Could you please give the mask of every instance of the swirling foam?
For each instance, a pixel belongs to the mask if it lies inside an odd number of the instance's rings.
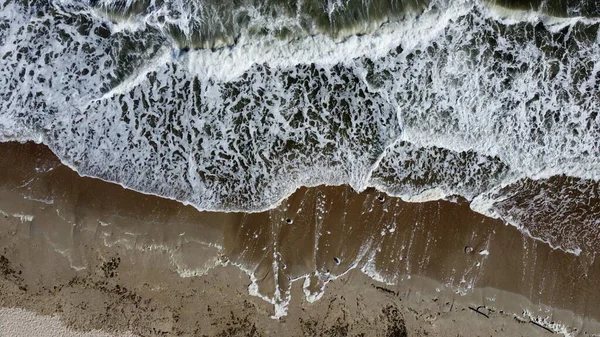
[[[103,14],[84,3],[65,1],[40,1],[27,7],[16,1],[3,3],[0,13],[0,35],[1,139],[34,140],[46,143],[65,163],[84,174],[119,183],[131,189],[176,199],[202,210],[257,211],[272,207],[300,186],[349,184],[358,191],[373,186],[403,197],[437,198],[456,193],[471,198],[526,177],[538,179],[560,174],[597,181],[600,170],[599,119],[600,47],[597,21],[568,19],[543,22],[544,16],[527,16],[527,21],[507,21],[476,2],[434,3],[421,15],[385,24],[374,33],[338,41],[322,34],[286,41],[266,36],[260,39],[241,36],[235,46],[214,50],[178,50],[172,37],[150,21],[131,29],[118,29]]]

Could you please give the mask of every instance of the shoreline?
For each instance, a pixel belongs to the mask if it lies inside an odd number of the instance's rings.
[[[569,247],[569,243],[555,242],[550,238],[544,237],[544,233],[538,228],[532,229],[516,220],[511,214],[500,214],[491,196],[500,194],[504,189],[517,189],[522,188],[522,184],[541,181],[542,183],[551,185],[554,180],[579,180],[587,188],[593,188],[600,185],[593,179],[581,177],[572,177],[561,173],[555,175],[547,174],[537,177],[515,177],[500,186],[469,199],[461,195],[442,192],[437,188],[425,190],[418,194],[410,196],[394,194],[378,185],[370,185],[360,192],[349,186],[341,185],[345,187],[350,187],[352,191],[359,194],[369,191],[374,191],[385,195],[389,197],[411,203],[443,202],[448,201],[453,203],[464,202],[469,204],[470,210],[487,218],[500,220],[506,224],[514,227],[524,235],[549,246],[553,249],[577,256],[581,255],[583,251],[578,245],[593,245],[595,241],[600,245],[600,237],[593,237],[593,233],[587,237],[588,241],[582,240],[574,242],[575,247]],[[45,148],[58,158],[58,165],[66,166],[80,177],[99,180],[105,183],[117,185],[123,189],[144,195],[172,201],[185,206],[189,206],[202,213],[249,214],[256,214],[268,212],[278,208],[288,199],[301,190],[325,187],[341,187],[338,185],[300,185],[284,197],[267,207],[260,209],[248,210],[229,208],[231,209],[205,210],[201,209],[191,202],[177,199],[173,197],[159,195],[155,193],[137,190],[129,187],[123,183],[89,175],[82,174],[70,165],[61,159],[41,141],[8,141],[4,142],[0,141],[0,144],[5,143],[34,144]],[[560,224],[547,217],[543,219],[536,219],[536,222],[549,221],[549,227]],[[595,214],[600,216],[600,206],[590,208],[591,218]],[[587,224],[581,230],[588,232],[594,229],[594,224]],[[581,205],[569,205],[567,214]],[[592,250],[584,253],[596,256],[598,251]],[[555,191],[560,198],[561,191]],[[596,195],[590,199],[596,199],[600,202]],[[509,197],[519,197],[517,194]],[[502,206],[502,202],[498,203]]]
[[[391,197],[379,200],[380,193],[369,191],[358,194],[345,187],[302,188],[274,210],[254,214],[202,212],[173,201],[140,194],[100,180],[81,177],[60,162],[42,145],[2,143],[0,152],[14,159],[15,165],[0,162],[0,208],[4,214],[0,223],[0,245],[6,266],[0,278],[0,305],[4,307],[24,307],[42,314],[58,313],[68,326],[84,330],[102,326],[98,317],[109,317],[119,323],[107,331],[140,330],[145,326],[131,317],[143,315],[148,322],[160,318],[168,325],[186,334],[193,323],[181,326],[172,314],[176,306],[193,317],[195,302],[220,304],[219,296],[229,299],[232,312],[243,313],[240,325],[263,334],[284,324],[292,331],[302,331],[300,321],[315,313],[327,311],[327,301],[356,296],[362,291],[373,292],[374,304],[367,297],[361,300],[369,311],[380,310],[383,302],[395,305],[408,331],[444,332],[445,320],[462,322],[455,327],[467,329],[474,318],[488,320],[468,307],[483,305],[496,309],[485,313],[504,328],[519,333],[525,326],[517,325],[515,315],[536,331],[547,333],[543,328],[527,321],[524,311],[530,311],[532,316],[549,317],[547,322],[535,322],[557,332],[559,322],[577,329],[578,333],[599,334],[598,319],[600,312],[593,302],[600,292],[600,265],[587,255],[573,256],[526,237],[513,227],[473,212],[467,204],[444,201],[410,204]],[[289,301],[286,316],[273,320],[274,309],[261,299],[248,294],[249,278],[233,263],[243,267],[256,277],[256,292],[278,303]],[[125,321],[101,306],[108,298],[132,316]],[[389,318],[372,318],[372,329],[389,329]],[[69,310],[63,310],[66,299],[75,303],[88,299],[87,309],[70,304]],[[171,318],[157,317],[155,311],[170,308]],[[317,296],[323,287],[322,298],[312,303],[305,298],[306,293]],[[445,302],[456,303],[456,311],[443,312]],[[152,310],[137,307],[146,300],[156,306]],[[421,324],[426,311],[433,315],[426,324]],[[218,319],[205,314],[204,321],[215,323]],[[321,333],[337,324],[334,319]],[[142,330],[142,335],[152,335],[156,332]],[[228,313],[221,313],[220,322],[226,319]],[[553,309],[543,303],[568,310]],[[366,217],[359,209],[368,210]],[[303,288],[302,279],[309,285]]]

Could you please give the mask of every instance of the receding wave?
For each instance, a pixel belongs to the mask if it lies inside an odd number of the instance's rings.
[[[1,99],[0,136],[2,140],[35,140],[47,144],[64,162],[83,174],[119,183],[131,189],[175,199],[204,210],[257,211],[270,208],[301,186],[348,184],[359,191],[371,186],[409,200],[439,199],[458,194],[473,201],[477,210],[517,223],[521,213],[511,209],[507,193],[528,194],[513,186],[559,175],[596,185],[599,173],[600,47],[598,2],[586,1],[573,5],[553,1],[519,3],[460,1],[369,1],[227,2],[205,1],[12,1],[0,4],[0,95]],[[548,231],[529,233],[562,248]],[[567,250],[578,253],[586,243],[569,241]],[[557,189],[556,198],[569,198],[569,189]]]

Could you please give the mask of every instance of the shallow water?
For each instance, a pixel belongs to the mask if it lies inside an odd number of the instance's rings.
[[[594,263],[600,242],[599,174],[600,170],[600,14],[598,1],[322,1],[129,1],[9,0],[0,4],[0,141],[33,141],[46,144],[62,163],[82,175],[115,182],[131,190],[172,199],[204,212],[196,222],[209,221],[206,234],[183,245],[194,254],[181,254],[179,264],[207,266],[219,259],[207,251],[224,250],[232,261],[256,278],[251,291],[284,309],[291,281],[306,277],[306,298],[317,299],[326,282],[354,267],[381,281],[396,282],[407,275],[418,274],[451,284],[450,288],[467,291],[470,286],[497,286],[558,307],[572,307],[546,292],[575,280],[555,279],[547,271],[563,263],[577,269],[572,274],[587,283],[587,268]],[[499,274],[479,285],[481,274],[475,273],[498,249],[519,256],[510,275],[522,275],[523,286],[494,283]],[[165,209],[157,206],[149,223],[172,224],[167,218],[182,207],[175,202]],[[508,223],[527,235],[518,242],[488,230]],[[137,246],[136,237],[123,233],[105,244]],[[72,268],[85,268],[69,246],[56,248],[71,259]],[[438,226],[455,229],[453,240],[437,237]],[[73,233],[66,228],[45,233],[58,240]],[[197,268],[182,266],[181,275],[195,275]],[[82,210],[76,209],[67,221],[75,223]],[[447,271],[447,253],[457,267]],[[468,245],[474,258],[462,259]],[[27,214],[9,213],[28,223]],[[51,206],[55,199],[35,196]],[[574,300],[577,305],[588,308],[586,300]],[[439,257],[429,250],[439,244]],[[488,249],[492,241],[503,248]],[[471,227],[481,221],[485,230]],[[147,243],[153,250],[162,244]]]
[[[486,217],[471,210],[464,198],[451,201],[405,202],[372,189],[358,194],[346,186],[302,188],[271,210],[258,213],[236,213],[202,212],[174,201],[141,194],[95,179],[80,177],[59,162],[48,149],[39,145],[6,143],[0,145],[1,155],[14,161],[0,161],[1,183],[0,203],[8,224],[2,226],[0,236],[2,246],[13,253],[10,258],[36,270],[35,265],[52,256],[38,251],[44,247],[68,261],[67,268],[94,274],[97,267],[93,262],[98,254],[108,260],[117,256],[137,267],[140,279],[133,277],[132,282],[138,287],[164,272],[153,267],[152,256],[159,255],[181,277],[199,277],[224,264],[234,265],[250,275],[249,292],[273,304],[271,315],[278,317],[288,314],[294,282],[302,284],[305,300],[318,302],[335,280],[349,273],[358,271],[383,284],[391,292],[401,289],[419,289],[427,295],[467,301],[526,318],[530,316],[557,331],[598,333],[599,306],[595,305],[599,293],[599,266],[595,258],[597,246],[579,256],[550,248],[546,243],[534,240],[499,220]],[[61,270],[52,268],[54,258],[42,264],[46,274],[55,275],[57,283],[66,277]],[[24,274],[23,278],[35,280],[35,275]],[[527,219],[526,223],[546,226]],[[547,199],[547,208],[553,200]]]
[[[120,183],[132,189],[173,198],[207,210],[260,210],[269,208],[301,186],[348,184],[360,191],[372,186],[407,198],[433,189],[432,199],[458,193],[470,199],[521,178],[539,178],[560,174],[596,180],[598,167],[598,25],[594,18],[556,18],[544,16],[546,11],[512,13],[508,20],[497,15],[494,8],[473,2],[430,4],[420,13],[387,22],[368,35],[351,35],[339,41],[320,33],[288,40],[240,32],[239,42],[229,48],[181,51],[168,31],[149,18],[162,12],[185,19],[184,6],[132,2],[124,9],[105,1],[92,4],[64,1],[23,3],[9,0],[2,7],[2,116],[0,128],[3,139],[36,140],[48,144],[64,162],[81,173]],[[105,15],[102,5],[128,12],[122,22]],[[209,6],[208,2],[189,2],[189,6]]]

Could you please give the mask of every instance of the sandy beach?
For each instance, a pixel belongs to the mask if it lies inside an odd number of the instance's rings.
[[[461,200],[407,203],[370,189],[359,194],[346,187],[302,188],[274,209],[260,214],[200,212],[177,202],[135,192],[97,179],[81,177],[60,163],[46,147],[33,144],[2,143],[0,153],[13,160],[0,162],[0,253],[0,305],[5,308],[2,312],[2,336],[14,336],[14,320],[40,320],[58,330],[62,324],[69,329],[64,335],[88,336],[81,332],[161,336],[543,336],[557,332],[579,337],[599,335],[600,266],[589,251],[575,256],[528,237],[514,227],[471,211],[467,202]],[[36,336],[57,335],[48,329],[37,330]]]
[[[0,311],[0,336],[22,337],[37,336],[75,337],[134,337],[134,335],[128,334],[115,334],[105,333],[98,331],[85,332],[72,330],[65,326],[57,316],[45,316],[39,315],[34,312],[21,309],[12,309],[2,308]]]
[[[534,337],[539,336],[600,337],[600,0],[126,0],[0,0],[0,337],[172,337],[278,336],[356,337]]]

